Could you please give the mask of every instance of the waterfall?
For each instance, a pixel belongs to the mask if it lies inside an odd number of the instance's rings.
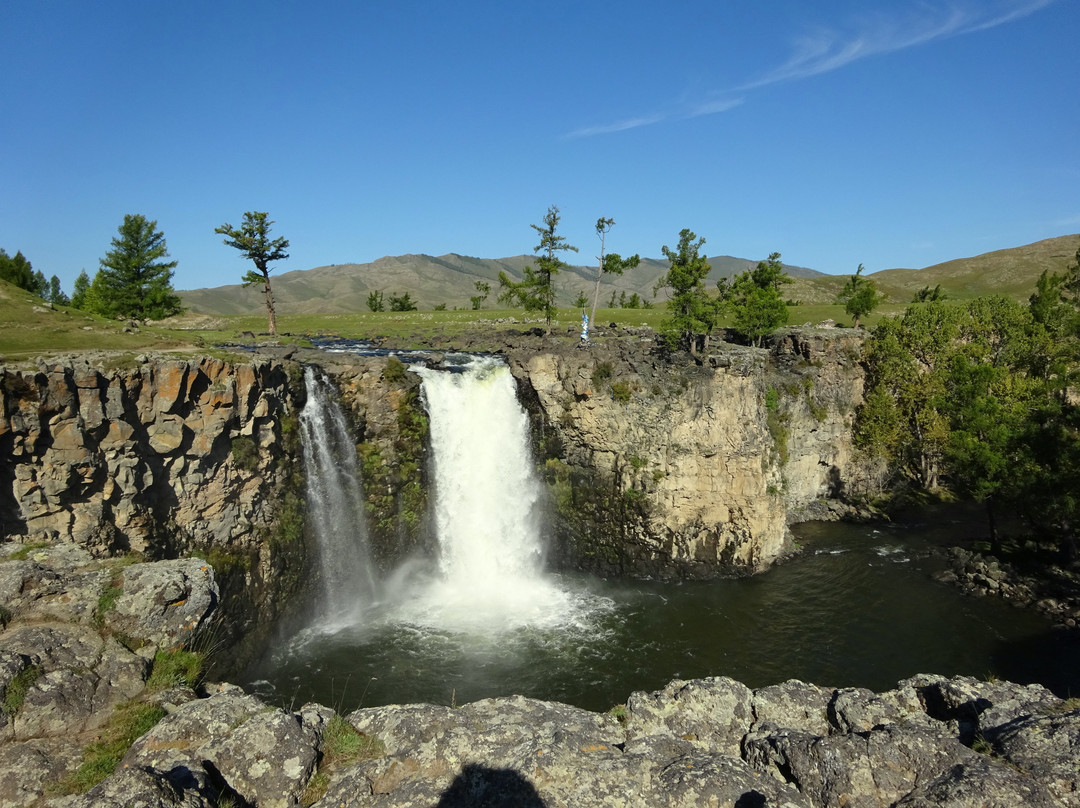
[[[472,357],[461,373],[415,367],[421,378],[430,422],[435,498],[433,518],[439,549],[439,575],[419,598],[402,606],[403,619],[453,630],[489,630],[527,625],[551,625],[564,620],[570,597],[543,573],[543,547],[538,511],[541,488],[531,460],[528,419],[517,400],[513,377],[506,366],[496,359]]]
[[[324,374],[309,366],[304,369],[307,401],[300,414],[300,418],[307,497],[307,520],[315,539],[317,562],[317,600],[315,616],[322,628],[355,622],[364,608],[374,600],[376,588],[369,557],[364,504],[355,446],[344,417],[334,398],[334,389]]]

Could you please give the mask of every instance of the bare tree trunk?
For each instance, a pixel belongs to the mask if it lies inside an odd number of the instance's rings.
[[[988,496],[986,500],[986,510],[988,521],[989,536],[991,553],[1000,558],[1003,550],[999,535],[995,516],[992,496]]]
[[[598,275],[595,287],[593,304],[590,319],[589,321],[590,329],[595,326],[596,314],[599,292],[603,275],[602,266],[598,273]]]
[[[277,335],[276,322],[276,316],[270,280],[267,274],[265,277],[265,283],[264,287],[268,317],[268,331],[270,335]]]

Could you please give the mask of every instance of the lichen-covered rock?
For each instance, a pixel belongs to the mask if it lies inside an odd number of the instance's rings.
[[[1053,796],[1071,808],[1080,805],[1080,709],[1056,714],[1031,714],[1022,716],[988,731],[987,736],[997,754],[1020,769],[1039,779]]]
[[[270,807],[295,805],[314,770],[321,746],[323,728],[333,711],[315,705],[305,706],[296,714],[269,707],[236,687],[225,687],[208,698],[191,701],[179,706],[132,746],[123,760],[123,766],[149,768],[176,777],[184,773],[201,783],[220,782],[250,803]]]
[[[567,706],[518,697],[485,700],[454,710],[425,704],[360,710],[347,717],[359,730],[376,736],[385,746],[387,755],[345,769],[335,777],[319,806],[348,806],[510,805],[537,808],[544,805],[587,806],[648,806],[751,805],[809,808],[810,802],[791,787],[762,776],[736,758],[704,754],[699,746],[667,736],[651,735],[633,742],[622,743],[623,729],[614,718]]]
[[[752,691],[741,683],[724,676],[690,681],[674,680],[661,690],[650,693],[636,692],[628,699],[626,723],[627,737],[633,739],[659,734],[667,735],[693,742],[698,748],[721,754],[738,756],[741,743],[754,720]]]
[[[1045,786],[1034,778],[1011,767],[994,763],[983,756],[971,761],[958,764],[936,778],[919,784],[908,794],[895,803],[895,808],[1020,808],[1060,808],[1061,804],[1050,794]]]
[[[218,603],[218,589],[213,570],[206,562],[196,558],[191,558],[130,565],[123,570],[123,590],[108,618],[113,630],[147,639],[164,648],[182,647],[196,633]]]
[[[816,805],[838,805],[850,808],[874,808],[892,803],[909,792],[920,782],[940,775],[956,764],[976,757],[974,752],[941,733],[923,729],[890,725],[873,732],[821,737],[794,730],[769,728],[766,724],[746,737],[743,756],[755,770],[768,772],[781,781],[793,784]]]
[[[152,770],[130,767],[122,769],[82,795],[45,800],[47,808],[213,808],[220,803],[214,798],[208,797],[196,788],[185,788],[177,786],[172,779]]]
[[[824,735],[830,731],[828,708],[835,691],[796,680],[789,680],[777,685],[756,689],[753,694],[752,708],[755,721],[769,723],[783,728],[796,729],[813,734]]]
[[[32,804],[46,789],[49,785],[58,781],[62,776],[76,768],[82,757],[82,747],[71,737],[52,739],[34,739],[29,741],[12,743],[0,746],[0,806],[24,806]]]

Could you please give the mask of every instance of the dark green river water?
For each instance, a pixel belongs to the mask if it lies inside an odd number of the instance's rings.
[[[523,625],[508,624],[503,614],[469,615],[451,628],[432,626],[409,598],[426,580],[422,570],[398,584],[399,596],[367,609],[347,625],[315,627],[275,645],[248,674],[247,684],[259,694],[285,705],[316,701],[341,709],[406,702],[464,703],[485,697],[518,694],[602,711],[623,702],[633,690],[656,690],[672,679],[725,675],[755,688],[793,678],[828,686],[862,686],[881,691],[916,673],[963,674],[1046,684],[1061,695],[1080,695],[1080,642],[1075,633],[1056,631],[1041,617],[990,598],[973,598],[931,579],[939,561],[928,551],[933,545],[958,541],[970,531],[962,521],[939,521],[901,525],[806,524],[795,528],[804,552],[766,573],[749,578],[676,584],[613,582],[578,576],[553,576],[552,585],[565,596],[565,608],[550,618]]]

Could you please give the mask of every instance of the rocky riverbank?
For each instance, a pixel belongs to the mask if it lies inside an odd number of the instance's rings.
[[[1069,567],[1030,559],[1023,563],[1013,563],[960,547],[951,547],[944,553],[950,567],[935,576],[942,582],[957,586],[972,595],[980,597],[999,597],[1019,607],[1031,608],[1045,614],[1062,627],[1074,629],[1080,625],[1080,571],[1075,564]]]
[[[725,677],[672,682],[659,691],[632,693],[626,703],[603,714],[517,696],[484,700],[463,706],[399,705],[361,709],[342,717],[326,706],[274,707],[230,684],[194,684],[174,662],[211,635],[218,604],[214,571],[199,558],[156,562],[101,560],[70,544],[8,545],[0,565],[0,701],[0,808],[37,805],[64,808],[137,805],[149,808],[316,805],[321,808],[363,806],[777,806],[795,807],[922,806],[1080,806],[1080,704],[1058,698],[1042,687],[925,675],[911,677],[884,693],[791,681],[754,690]],[[147,719],[125,737],[115,729],[134,713]]]

